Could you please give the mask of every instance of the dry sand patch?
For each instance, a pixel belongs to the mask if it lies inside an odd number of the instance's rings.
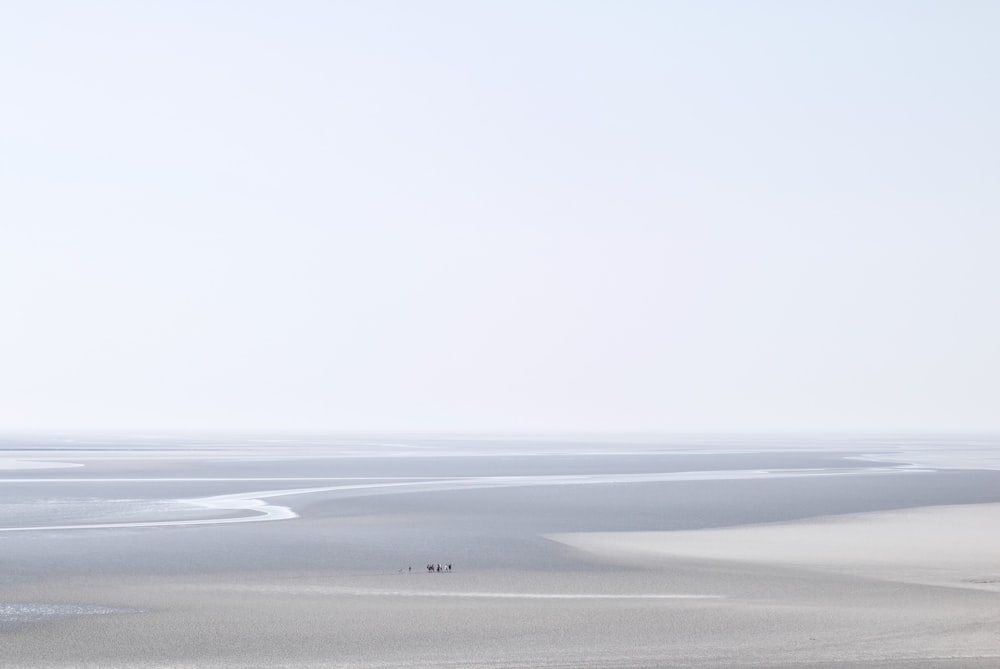
[[[667,558],[709,559],[820,570],[902,582],[1000,591],[1000,503],[933,507],[827,517],[793,522],[690,531],[582,533],[556,535],[551,538],[575,548],[626,563],[646,563]]]

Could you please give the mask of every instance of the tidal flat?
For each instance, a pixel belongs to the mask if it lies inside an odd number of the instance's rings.
[[[988,435],[706,436],[622,438],[216,435],[8,435],[0,443],[0,659],[4,667],[587,667],[993,667],[1000,659],[1000,538],[1000,465],[996,439]]]

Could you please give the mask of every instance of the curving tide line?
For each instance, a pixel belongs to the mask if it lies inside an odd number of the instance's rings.
[[[209,525],[295,519],[300,516],[289,507],[269,504],[264,500],[274,497],[332,491],[413,485],[413,482],[388,483],[344,486],[336,486],[283,490],[259,491],[223,495],[192,499],[175,500],[196,507],[226,512],[251,512],[257,515],[194,519],[184,520],[142,521],[111,523],[7,527],[0,527],[0,532],[81,530],[132,528],[166,527],[200,525]]]
[[[463,477],[414,480],[409,477],[380,482],[303,488],[255,491],[198,498],[172,500],[193,507],[228,513],[241,513],[246,515],[152,521],[11,527],[0,527],[0,532],[50,531],[169,527],[274,521],[298,518],[298,514],[289,506],[270,504],[266,501],[273,498],[317,493],[362,491],[366,494],[394,494],[414,491],[433,492],[490,488],[562,485],[580,485],[747,479],[916,473],[931,472],[935,470],[898,467],[855,470],[803,469],[789,470],[719,470],[633,474],[614,474]],[[235,480],[222,478],[186,479],[96,479],[71,479],[76,482],[143,481],[151,482],[176,480],[209,482]],[[18,483],[64,482],[68,479],[16,479]],[[248,480],[288,480],[277,478]]]

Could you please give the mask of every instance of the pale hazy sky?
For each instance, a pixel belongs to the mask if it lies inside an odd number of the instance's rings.
[[[10,0],[0,10],[0,429],[161,428],[631,431],[813,429],[1000,429],[1000,2],[510,1],[195,1],[129,2]]]

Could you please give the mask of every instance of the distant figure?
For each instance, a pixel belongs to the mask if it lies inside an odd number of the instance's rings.
[[[412,566],[408,566],[408,570],[407,568],[408,573],[412,572]]]
[[[450,563],[449,562],[446,566],[446,570],[450,572],[452,569],[452,564]]]

